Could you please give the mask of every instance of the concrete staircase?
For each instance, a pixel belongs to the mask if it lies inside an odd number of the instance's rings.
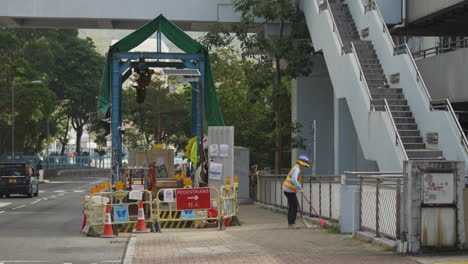
[[[344,47],[349,46],[351,42],[353,43],[373,100],[372,103],[377,111],[385,111],[384,104],[384,99],[387,100],[395,124],[403,142],[404,148],[409,159],[443,159],[443,151],[427,149],[417,125],[404,94],[402,88],[389,88],[386,77],[383,70],[371,41],[361,40],[350,12],[346,4],[339,3],[337,4],[329,4]]]

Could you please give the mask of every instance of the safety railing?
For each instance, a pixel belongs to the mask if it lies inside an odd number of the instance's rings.
[[[415,59],[420,58],[425,58],[431,55],[437,55],[445,53],[450,52],[463,48],[468,48],[468,39],[461,39],[463,40],[452,41],[444,44],[440,44],[437,46],[428,49],[422,50],[415,52],[413,52],[413,56]]]
[[[110,176],[112,172],[110,169],[72,169],[68,170],[61,170],[57,172],[57,176],[60,177],[67,177],[84,176],[95,177],[106,176]]]
[[[360,193],[360,211],[359,215],[360,219],[360,230],[374,232],[376,237],[386,237],[394,239],[400,239],[401,223],[401,217],[402,201],[401,196],[403,188],[403,177],[394,175],[390,176],[368,176],[358,175],[358,181]]]
[[[221,191],[221,197],[222,209],[221,213],[224,218],[230,218],[238,215],[237,193],[237,189],[231,186],[227,185],[222,187],[220,193]]]
[[[91,156],[45,156],[41,163],[44,169],[62,169],[85,168],[111,168],[111,157]]]
[[[408,160],[408,157],[405,149],[404,144],[401,138],[395,123],[394,120],[394,119],[389,106],[388,103],[387,99],[384,99],[384,106],[385,110],[388,115],[392,125],[392,127],[395,133],[395,144],[400,146],[404,159],[404,160]]]
[[[454,110],[449,100],[450,99],[445,99],[441,100],[435,100],[431,102],[432,108],[435,110],[444,110],[448,111],[459,132],[460,136],[461,143],[465,148],[466,151],[468,151],[468,140],[464,131]]]
[[[98,199],[102,202],[92,204],[92,202],[85,204],[85,210],[90,210],[87,216],[90,226],[103,226],[104,224],[103,219],[105,208],[107,204],[110,206],[112,218],[112,224],[126,224],[137,223],[138,217],[138,212],[139,200],[131,201],[129,195],[130,192],[126,191],[117,191],[113,192],[100,192],[92,194],[87,198],[90,202],[94,199]],[[151,192],[146,190],[142,190],[142,202],[145,210],[145,222],[153,223],[154,221],[152,213],[153,209],[153,202]],[[99,222],[95,220],[99,218]],[[131,214],[133,212],[136,214]]]
[[[369,99],[370,106],[370,110],[374,109],[373,103],[373,99],[368,85],[367,82],[362,66],[357,55],[357,52],[355,46],[353,42],[350,42],[352,52],[358,67],[360,78],[361,83],[363,83],[364,87]]]
[[[164,222],[178,222],[190,220],[197,221],[217,221],[218,227],[219,230],[223,228],[222,220],[224,219],[223,211],[224,213],[223,204],[218,188],[208,187],[206,188],[210,190],[210,204],[211,208],[207,209],[200,209],[188,210],[191,212],[184,211],[183,210],[181,214],[177,214],[174,212],[178,211],[175,196],[178,189],[171,189],[172,195],[173,195],[172,199],[165,200],[161,200],[160,197],[163,197],[163,192],[168,189],[161,189],[156,193],[155,204],[155,210],[153,213],[154,218],[155,218],[158,225]],[[167,212],[164,214],[168,217],[162,217],[162,212]]]
[[[396,55],[407,54],[416,73],[416,80],[419,84],[423,90],[425,94],[430,105],[432,101],[432,99],[422,76],[411,52],[406,42],[404,44],[394,47],[394,55]],[[432,108],[429,109],[432,110]]]
[[[386,34],[387,38],[391,41],[392,46],[395,48],[395,44],[394,44],[393,40],[386,23],[383,17],[379,7],[376,1],[372,0],[371,2],[366,5],[365,3],[361,2],[365,6],[365,10],[368,11],[372,10],[376,10],[379,18],[382,25],[382,31]]]
[[[332,23],[332,29],[336,36],[337,36],[340,46],[340,47],[343,51],[343,42],[339,33],[335,18],[332,11],[330,4],[328,0],[318,0],[319,10],[319,12],[321,12],[328,9]]]
[[[303,194],[308,198],[312,205],[322,217],[330,219],[338,220],[340,215],[340,203],[341,181],[341,176],[331,175],[333,176],[303,176]],[[287,208],[287,200],[283,193],[281,186],[287,175],[271,175],[259,174],[257,186],[258,190],[257,201],[260,203],[281,208]],[[315,214],[311,208],[304,201],[299,193],[298,198],[301,207],[303,211],[311,216],[315,216]]]

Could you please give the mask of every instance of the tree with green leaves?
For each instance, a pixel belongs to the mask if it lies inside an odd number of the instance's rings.
[[[241,56],[255,63],[255,67],[245,74],[252,100],[259,97],[259,94],[264,93],[271,89],[268,102],[274,113],[275,127],[275,173],[281,173],[284,146],[283,141],[285,128],[289,129],[293,128],[286,115],[290,110],[290,103],[288,95],[288,85],[289,81],[299,76],[306,76],[311,72],[312,64],[311,57],[312,49],[308,32],[303,13],[293,1],[287,0],[234,0],[234,8],[241,16],[241,22],[237,25],[227,28],[219,24],[214,27],[204,38],[203,43],[210,47],[220,47],[227,46],[235,40],[240,40]]]
[[[156,144],[163,144],[176,146],[177,150],[182,151],[190,136],[191,114],[191,88],[188,86],[178,85],[175,94],[169,94],[168,84],[176,81],[171,79],[167,80],[161,76],[161,74],[155,73],[150,84],[146,89],[146,98],[144,102],[140,104],[136,102],[136,92],[133,87],[125,88],[123,92],[123,116],[124,124],[129,127],[124,136],[124,143],[128,148],[147,147]]]

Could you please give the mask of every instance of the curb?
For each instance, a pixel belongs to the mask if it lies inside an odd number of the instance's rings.
[[[254,202],[254,205],[257,205],[265,209],[267,209],[277,213],[287,214],[288,212],[288,210],[286,209],[270,205],[264,204],[265,203]],[[318,224],[319,226],[320,219],[315,217],[311,217],[306,215],[302,216],[309,221],[315,224]],[[328,219],[327,221],[329,221]]]
[[[136,242],[137,238],[136,236],[132,234],[128,241],[126,249],[124,255],[123,259],[122,264],[131,264],[133,263],[133,259],[136,249]]]
[[[387,238],[377,238],[373,233],[362,231],[358,231],[353,234],[353,238],[377,245],[379,246],[392,248],[391,249],[396,252],[397,246],[397,242],[389,239]]]

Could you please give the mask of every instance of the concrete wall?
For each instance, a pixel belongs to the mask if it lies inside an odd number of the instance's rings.
[[[464,102],[468,101],[468,75],[466,72],[466,63],[468,60],[468,48],[465,48],[439,55],[417,60],[416,62],[423,77],[432,99],[442,99],[449,98],[451,102]]]
[[[363,153],[348,106],[344,98],[340,99],[335,98],[331,81],[323,56],[319,55],[314,57],[314,66],[313,71],[310,76],[298,78],[293,81],[292,98],[292,120],[302,123],[303,127],[301,135],[307,140],[306,145],[312,140],[311,125],[312,121],[316,119],[316,175],[328,175],[341,174],[346,170],[356,171],[359,170],[377,170],[375,162],[365,160]],[[294,164],[298,155],[306,152],[306,150],[293,149],[291,164]],[[312,174],[312,169],[305,169],[304,174]]]
[[[303,127],[301,135],[307,139],[306,145],[312,140],[311,131],[311,121],[316,120],[317,145],[316,148],[316,174],[321,175],[332,175],[334,172],[334,151],[333,147],[334,143],[333,100],[333,89],[323,56],[318,55],[313,57],[314,66],[311,75],[307,77],[300,77],[293,81],[292,90],[292,120],[301,123]],[[299,154],[305,153],[305,150],[293,149],[291,164],[295,163]],[[312,174],[312,169],[305,169],[303,174]]]
[[[402,0],[390,0],[392,1],[384,0],[376,0],[377,3],[384,19],[387,24],[400,24],[402,21]]]
[[[465,0],[407,0],[407,16],[408,22],[412,22],[419,19],[438,11],[439,11],[464,1]]]
[[[378,171],[378,167],[374,161],[369,161],[365,159],[356,131],[348,105],[345,98],[337,99],[335,97],[335,139],[334,143],[335,151],[335,170],[334,174],[340,175],[344,173],[344,171]]]

